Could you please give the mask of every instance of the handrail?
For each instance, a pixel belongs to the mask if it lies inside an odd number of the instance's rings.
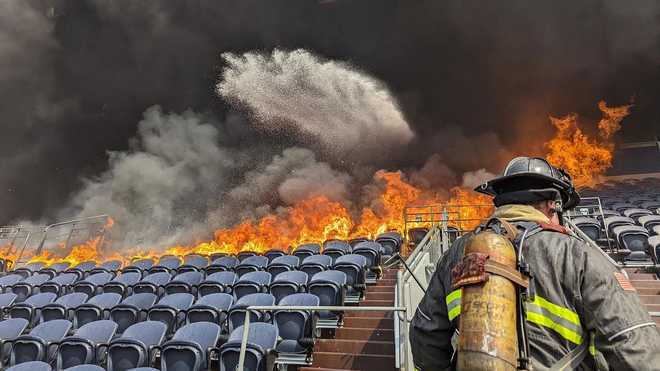
[[[237,371],[244,371],[245,354],[247,347],[247,342],[249,334],[250,318],[250,310],[259,311],[293,311],[302,310],[315,312],[320,311],[392,311],[396,312],[405,311],[406,307],[369,307],[347,306],[250,306],[246,309],[243,327],[243,331],[239,356],[239,361]]]
[[[43,236],[35,254],[38,255],[42,252],[45,243],[47,239],[48,231],[53,228],[69,224],[73,224],[74,225],[79,223],[97,219],[109,218],[109,215],[105,214],[94,216],[60,222],[56,223],[46,226],[43,231]]]

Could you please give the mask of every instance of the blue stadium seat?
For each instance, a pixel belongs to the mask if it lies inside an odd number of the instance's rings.
[[[193,305],[188,310],[186,314],[186,323],[203,322],[210,322],[215,323],[225,328],[225,322],[227,318],[229,310],[235,301],[232,295],[221,293],[216,293],[203,296]]]
[[[234,270],[239,277],[240,277],[247,273],[261,271],[265,270],[265,269],[268,264],[268,258],[263,256],[255,256],[257,255],[247,257],[243,260],[236,266]]]
[[[221,271],[208,275],[206,279],[199,284],[198,289],[198,296],[204,296],[215,293],[231,293],[234,285],[238,278],[234,272],[230,271]]]
[[[141,367],[150,366],[155,356],[154,348],[160,346],[165,338],[167,327],[164,323],[156,321],[145,321],[134,324],[127,328],[121,336],[112,340],[108,348],[107,355],[107,371],[121,371]]]
[[[382,247],[379,243],[375,242],[365,242],[359,244],[355,246],[353,250],[353,254],[361,255],[365,257],[367,261],[367,283],[375,283],[376,279],[380,276],[380,271],[379,267],[381,259],[381,253]]]
[[[336,260],[332,268],[332,269],[346,273],[346,289],[347,287],[345,302],[348,303],[356,303],[360,301],[364,295],[366,288],[366,283],[367,261],[364,256],[355,254],[349,254],[341,257]]]
[[[229,311],[228,324],[229,332],[242,325],[244,321],[247,308],[251,306],[271,306],[275,304],[275,299],[272,295],[263,293],[257,293],[244,296],[236,301]],[[250,318],[251,322],[269,322],[271,319],[270,312],[254,311],[250,311]]]
[[[182,273],[177,274],[172,280],[165,285],[164,289],[167,294],[184,293],[190,293],[196,295],[198,286],[203,279],[203,274],[198,271],[187,271]]]
[[[641,226],[631,225],[623,225],[612,228],[614,235],[620,247],[631,251],[631,254],[627,256],[626,260],[637,261],[644,261],[649,260],[650,256],[648,254],[649,251],[648,240],[649,235],[647,230]]]
[[[75,273],[62,273],[47,281],[39,285],[39,292],[43,293],[47,292],[51,292],[57,294],[58,296],[62,294],[78,279],[78,275]]]
[[[276,346],[279,334],[277,327],[271,324],[261,323],[251,323],[249,328],[244,365],[244,371],[270,371],[272,368],[268,366],[268,359],[272,351]],[[241,326],[233,331],[228,340],[220,349],[220,371],[234,371],[238,367],[241,342],[243,335],[243,327]]]
[[[211,264],[207,266],[205,270],[207,275],[211,275],[218,272],[227,271],[233,271],[239,262],[237,258],[232,256],[223,256],[219,258],[214,260],[213,260]]]
[[[281,256],[271,260],[266,269],[271,275],[274,278],[279,274],[283,272],[296,270],[299,266],[300,262],[298,257],[294,256],[286,255]]]
[[[97,265],[95,261],[86,261],[80,263],[73,267],[66,270],[66,272],[73,273],[74,273],[78,276],[78,280],[83,278],[87,276],[96,266]]]
[[[358,238],[354,238],[348,241],[352,248],[353,248],[360,243],[365,242],[372,242],[372,240],[367,237],[356,237]]]
[[[293,255],[298,257],[302,261],[307,257],[320,254],[321,249],[321,245],[317,243],[309,243],[300,245],[293,251]]]
[[[42,307],[40,311],[40,321],[43,322],[58,319],[64,319],[71,320],[71,312],[86,301],[88,300],[88,295],[84,293],[71,293],[60,297],[53,302]]]
[[[645,216],[652,215],[652,212],[646,209],[638,208],[634,208],[630,209],[626,209],[622,212],[623,216],[628,217],[636,221],[637,222],[638,221],[640,217]]]
[[[271,262],[276,258],[278,257],[287,255],[286,252],[283,251],[279,249],[272,249],[270,250],[265,252],[263,255],[269,259],[269,262]]]
[[[271,282],[271,276],[268,272],[260,271],[246,273],[238,279],[233,288],[234,296],[238,299],[246,295],[257,293],[263,293],[267,292]]]
[[[55,348],[50,345],[60,342],[64,338],[71,328],[71,322],[66,320],[55,320],[42,323],[31,330],[29,334],[20,336],[15,339],[11,351],[9,365],[12,366],[25,362],[34,361],[48,361],[54,356]]]
[[[627,225],[634,225],[635,221],[631,218],[620,216],[611,216],[613,217],[608,217],[604,219],[604,228],[608,231],[608,235],[613,238],[614,234],[613,229],[618,226]]]
[[[243,262],[245,259],[259,255],[255,252],[251,251],[240,251],[236,256],[239,261],[239,262]]]
[[[0,277],[0,293],[5,292],[6,290],[24,279],[25,278],[21,275],[12,273],[5,276]]]
[[[278,357],[276,363],[283,364],[304,365],[308,365],[314,342],[314,335],[315,323],[318,315],[311,311],[300,310],[294,311],[286,311],[282,310],[273,312],[273,322],[278,327],[279,335],[283,340],[277,346]],[[310,294],[300,293],[287,296],[280,301],[279,306],[319,306],[320,300],[317,296]]]
[[[161,355],[161,365],[160,369],[163,371],[198,371],[207,369],[208,349],[216,347],[221,333],[221,329],[218,325],[207,322],[197,322],[183,326],[174,334],[173,338],[162,346]]]
[[[168,328],[167,334],[173,333],[183,321],[185,318],[185,311],[191,306],[194,301],[194,295],[187,293],[175,293],[177,294],[166,295],[154,306],[149,309],[147,315],[147,319],[151,321],[159,321],[165,323]]]
[[[22,267],[14,269],[11,273],[20,275],[24,278],[26,278],[33,275],[46,266],[46,263],[42,262],[31,262]]]
[[[403,238],[399,233],[395,232],[386,232],[377,236],[375,242],[379,243],[382,247],[382,255],[390,256],[400,251],[401,244],[403,243]],[[417,229],[415,233],[421,235],[422,240],[426,234],[424,229]]]
[[[589,217],[576,217],[571,220],[575,225],[593,241],[596,242],[601,238],[601,224],[597,219]]]
[[[332,262],[332,257],[325,255],[313,255],[305,258],[299,266],[299,270],[307,273],[310,277],[317,273],[330,269]]]
[[[104,262],[100,265],[96,267],[89,272],[90,275],[99,273],[103,272],[104,273],[110,273],[114,276],[120,271],[123,264],[120,260],[111,260]]]
[[[175,256],[165,256],[160,258],[158,265],[152,266],[148,271],[150,275],[156,273],[161,273],[159,272],[167,273],[171,276],[175,274],[177,269],[182,265],[182,260]]]
[[[107,272],[99,272],[90,275],[86,278],[73,284],[72,289],[75,292],[79,292],[84,293],[91,297],[101,293],[103,286],[109,282],[114,278],[114,274]]]
[[[56,276],[63,272],[67,269],[69,268],[70,264],[69,262],[58,262],[46,267],[41,269],[38,273],[45,274],[49,275],[51,279]]]
[[[340,240],[329,240],[324,242],[323,249],[323,254],[331,257],[333,263],[339,257],[350,253],[352,249],[350,244],[348,242]]]
[[[159,296],[164,293],[164,286],[171,281],[172,277],[169,272],[161,271],[151,273],[144,277],[140,282],[136,283],[133,287],[133,293],[151,293]]]
[[[104,285],[103,290],[104,293],[115,293],[125,297],[132,293],[133,286],[139,282],[142,277],[142,273],[139,271],[134,271],[132,268],[127,270],[123,273]]]
[[[649,233],[654,233],[653,229],[654,229],[655,226],[660,226],[660,215],[650,215],[646,216],[643,216],[638,219],[638,223],[649,231]]]
[[[148,270],[154,266],[154,260],[150,258],[146,258],[140,259],[134,261],[129,265],[121,269],[122,273],[134,272],[138,273],[142,276],[144,276]]]
[[[8,292],[9,293],[6,293],[0,294],[0,320],[4,317],[5,313],[5,310],[11,306],[15,303],[18,296],[16,294]]]
[[[57,297],[57,295],[53,293],[39,293],[31,296],[21,303],[17,303],[8,308],[8,313],[11,318],[22,318],[28,320],[30,328],[38,321],[38,311],[45,306],[55,301]]]
[[[320,305],[325,306],[344,306],[345,290],[345,286],[347,281],[346,273],[335,270],[330,270],[318,273],[312,277],[308,286],[309,293],[318,296],[320,300]],[[320,318],[317,328],[336,328],[340,322],[342,313],[338,312],[323,311],[319,312]]]
[[[48,363],[40,361],[30,361],[28,362],[21,363],[11,367],[7,368],[6,371],[51,371],[52,367]]]
[[[116,293],[104,293],[90,298],[87,302],[80,305],[74,309],[73,320],[74,328],[78,328],[88,323],[109,318],[109,310],[119,304],[122,299],[122,296]]]
[[[0,321],[0,368],[1,370],[10,352],[12,344],[8,342],[12,341],[22,334],[27,328],[29,324],[27,320],[20,318],[11,318]]]
[[[85,364],[99,364],[105,360],[105,352],[101,352],[101,348],[106,346],[115,334],[118,326],[115,322],[108,320],[102,320],[89,323],[81,327],[71,336],[65,338],[61,341],[57,351],[56,365],[58,370]]]
[[[196,272],[202,272],[204,268],[206,268],[209,264],[209,259],[203,256],[195,254],[190,254],[183,257],[183,263],[177,270],[178,274],[195,271]]]
[[[31,295],[37,286],[42,284],[50,279],[50,276],[46,274],[37,273],[28,277],[21,281],[16,283],[11,287],[11,291],[17,295],[17,302],[21,302]]]
[[[285,272],[278,275],[271,284],[269,290],[271,294],[275,297],[277,304],[285,296],[306,291],[309,277],[305,272],[297,271],[291,271],[289,272]]]
[[[119,304],[113,307],[110,311],[110,319],[116,322],[119,326],[117,332],[122,333],[127,328],[134,323],[145,320],[148,309],[154,305],[157,299],[157,295],[150,293],[136,293],[126,298]]]

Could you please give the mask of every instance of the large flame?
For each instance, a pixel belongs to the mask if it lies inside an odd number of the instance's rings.
[[[599,179],[612,165],[614,146],[612,137],[621,127],[621,122],[629,114],[630,104],[618,107],[608,107],[604,101],[600,101],[598,105],[603,115],[598,125],[598,138],[589,138],[578,125],[578,114],[570,114],[562,118],[549,117],[551,122],[557,130],[556,136],[545,144],[548,150],[547,159],[551,164],[565,169],[572,177],[576,187],[592,186],[597,183]]]

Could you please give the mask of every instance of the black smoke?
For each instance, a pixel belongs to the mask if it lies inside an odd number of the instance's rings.
[[[660,133],[660,2],[649,0],[627,3],[616,0],[491,2],[456,0],[443,1],[343,0],[318,2],[310,0],[233,1],[223,0],[137,1],[127,0],[19,0],[0,3],[0,224],[23,218],[36,219],[55,215],[84,181],[108,169],[108,151],[127,150],[146,108],[158,104],[166,112],[182,112],[189,109],[216,117],[221,124],[237,113],[213,92],[223,65],[220,53],[304,49],[332,60],[345,61],[385,82],[395,94],[417,138],[387,168],[421,168],[431,158],[458,173],[483,168],[496,172],[506,155],[536,148],[551,131],[546,116],[576,112],[594,121],[601,117],[595,103],[602,98],[615,105],[634,101],[635,106],[618,140],[648,140]],[[233,147],[248,147],[265,142],[283,146],[295,139],[276,137],[241,124],[225,129]]]

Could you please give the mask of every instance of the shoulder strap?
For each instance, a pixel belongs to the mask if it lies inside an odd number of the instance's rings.
[[[582,362],[586,358],[589,342],[584,340],[582,343],[568,353],[563,357],[548,370],[551,371],[557,371],[572,370],[577,368]]]

